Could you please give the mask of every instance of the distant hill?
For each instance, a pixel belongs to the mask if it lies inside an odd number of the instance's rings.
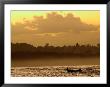
[[[97,46],[93,46],[88,44],[89,45],[79,45],[77,42],[76,45],[70,46],[64,46],[60,47],[60,46],[55,47],[53,46],[49,46],[48,42],[45,46],[41,46],[35,47],[32,45],[25,43],[11,43],[11,53],[12,59],[16,59],[21,57],[24,58],[29,58],[31,57],[38,58],[42,57],[40,58],[45,57],[45,58],[48,57],[59,57],[59,58],[67,56],[68,57],[93,57],[98,56],[99,58],[100,54],[100,44],[97,44]]]

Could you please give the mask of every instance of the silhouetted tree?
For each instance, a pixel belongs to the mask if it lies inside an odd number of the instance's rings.
[[[76,43],[76,47],[79,47],[79,45],[80,44]]]
[[[100,48],[100,44],[98,42],[97,47]]]
[[[45,47],[48,47],[49,45],[49,43],[46,43]]]
[[[79,45],[77,42],[76,45],[70,46],[65,46],[65,45],[61,47],[59,46],[55,47],[53,46],[49,46],[49,42],[48,44],[47,42],[45,46],[41,46],[35,47],[32,45],[25,43],[11,43],[11,51],[12,57],[18,57],[16,56],[21,57],[25,56],[28,57],[33,56],[37,57],[42,56],[61,56],[59,57],[63,56],[61,57],[66,56],[73,56],[71,57],[78,56],[82,57],[91,56],[89,57],[94,56],[100,56],[100,44],[97,44],[97,46],[93,46],[89,44],[85,45]]]

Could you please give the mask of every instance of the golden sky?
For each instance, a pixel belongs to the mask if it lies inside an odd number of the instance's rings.
[[[99,25],[100,23],[100,11],[55,11],[58,13],[64,16],[68,13],[72,13],[75,17],[80,17],[82,21],[88,23],[88,24],[92,24]],[[24,18],[32,20],[33,18],[33,16],[44,16],[48,13],[51,13],[53,11],[12,11],[11,14],[11,22],[14,23],[20,21],[21,22]]]
[[[49,43],[52,45],[61,45],[59,46],[66,45],[72,45],[76,43],[77,42],[86,44],[88,43],[92,44],[96,44],[99,43],[100,35],[100,11],[11,11],[11,20],[12,38],[12,42],[24,42],[29,43],[35,45],[45,45],[45,43]]]

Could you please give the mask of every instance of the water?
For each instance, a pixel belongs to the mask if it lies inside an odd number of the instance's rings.
[[[11,65],[12,63],[12,67],[24,67],[27,66],[25,67],[32,66],[64,66],[79,65],[100,65],[100,58],[96,57],[82,58],[78,57],[74,58],[66,58],[68,57],[64,58],[57,58],[53,57],[55,58],[34,58],[24,59],[20,58],[15,60],[10,61],[12,62]]]
[[[81,77],[79,76],[84,77],[99,77],[100,75],[100,66],[96,65],[85,65],[81,66],[47,66],[33,67],[12,67],[11,70],[11,76],[14,77]],[[78,70],[81,69],[81,71],[74,72],[74,71],[73,72],[69,72],[67,71],[67,67],[70,68],[72,69],[70,70]]]

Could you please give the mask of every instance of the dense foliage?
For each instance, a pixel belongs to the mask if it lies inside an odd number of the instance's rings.
[[[97,46],[93,46],[89,44],[87,45],[79,45],[77,42],[75,45],[71,46],[61,46],[63,47],[58,46],[54,47],[56,46],[49,46],[48,42],[45,46],[39,46],[35,47],[32,45],[25,43],[11,43],[11,52],[12,58],[17,57],[22,57],[20,56],[25,57],[37,57],[35,58],[39,57],[43,57],[41,56],[47,57],[51,56],[62,57],[66,56],[75,57],[73,56],[82,57],[86,57],[90,56],[88,57],[96,56],[100,56],[100,44],[97,44]]]

